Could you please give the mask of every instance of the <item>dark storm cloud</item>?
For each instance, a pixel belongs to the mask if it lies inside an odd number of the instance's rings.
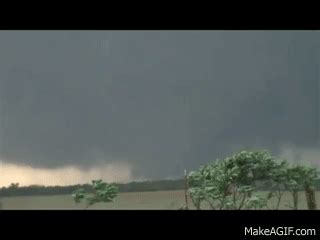
[[[94,166],[100,158],[107,162],[126,161],[133,165],[135,175],[160,177],[180,175],[184,168],[192,168],[242,147],[262,147],[277,150],[279,144],[286,143],[308,146],[315,144],[317,137],[316,111],[315,110],[319,32],[291,32],[233,31],[227,32],[209,31],[205,32],[161,31],[123,31],[87,32],[67,31],[9,32],[1,31],[0,35],[1,139],[0,159],[16,163],[22,163],[35,167]]]

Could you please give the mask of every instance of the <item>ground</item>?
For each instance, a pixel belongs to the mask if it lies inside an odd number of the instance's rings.
[[[175,210],[180,208],[185,204],[184,191],[166,191],[144,192],[120,193],[117,197],[114,202],[98,204],[89,209],[162,209]],[[75,203],[71,195],[60,195],[56,196],[32,196],[10,197],[3,197],[1,200],[3,209],[84,209],[84,204],[75,204]],[[280,209],[291,209],[286,205],[293,202],[292,201],[290,193],[286,192],[283,197],[282,203]],[[299,209],[306,209],[307,207],[304,194],[302,191],[299,196]],[[320,207],[320,192],[317,192],[318,207]],[[189,201],[190,206],[193,205]]]

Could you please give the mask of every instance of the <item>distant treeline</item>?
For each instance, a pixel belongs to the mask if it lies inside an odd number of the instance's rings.
[[[9,186],[0,188],[0,196],[21,196],[44,195],[59,195],[72,194],[76,189],[83,188],[87,191],[91,190],[89,184],[78,185],[64,186],[42,186],[40,185],[22,186],[21,187],[17,184],[12,184]],[[122,184],[114,184],[119,188],[119,192],[134,192],[155,191],[176,190],[180,190],[184,189],[184,180],[159,180],[157,181],[151,181],[133,182]]]
[[[21,196],[44,195],[59,195],[72,194],[76,189],[83,188],[90,193],[91,189],[89,184],[64,186],[45,186],[37,185],[25,186],[21,187],[17,184],[14,183],[9,186],[0,188],[0,197],[11,196]],[[136,192],[155,191],[178,190],[183,190],[185,186],[185,183],[183,179],[177,180],[167,180],[149,181],[133,182],[122,184],[118,183],[114,185],[118,186],[119,192]],[[266,191],[270,190],[269,187],[263,186],[258,186],[259,190]],[[317,190],[320,190],[320,180],[318,180],[316,184]]]

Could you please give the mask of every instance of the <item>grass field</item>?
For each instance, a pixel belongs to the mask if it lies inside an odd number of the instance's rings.
[[[144,210],[153,209],[175,210],[180,208],[185,203],[183,191],[158,191],[156,192],[142,192],[120,193],[117,197],[114,202],[110,203],[97,204],[89,209],[140,209]],[[2,206],[4,210],[16,209],[20,210],[43,209],[84,209],[84,204],[75,204],[71,195],[59,195],[57,196],[32,196],[10,197],[5,197],[1,198]],[[291,195],[286,192],[283,197],[282,203],[280,209],[290,209],[287,204],[292,202]],[[302,191],[299,195],[299,209],[307,209],[304,193]],[[318,207],[320,207],[320,192],[317,192]],[[190,201],[189,203],[190,207],[192,205]]]

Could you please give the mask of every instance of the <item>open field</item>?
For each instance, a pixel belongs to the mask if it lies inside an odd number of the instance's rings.
[[[183,191],[177,190],[179,191],[167,191],[145,192],[140,192],[120,193],[113,203],[108,203],[98,204],[88,209],[147,209],[154,209],[175,210],[180,208],[185,203]],[[20,210],[43,209],[84,209],[84,204],[75,204],[71,195],[58,195],[56,196],[32,196],[10,197],[5,197],[1,198],[1,201],[5,210],[16,209]],[[286,192],[283,197],[280,209],[290,209],[287,204],[292,202],[290,193]],[[307,209],[304,193],[300,191],[299,196],[299,209]],[[320,190],[317,194],[318,205],[320,208]],[[189,205],[192,205],[190,200]]]
[[[110,203],[100,203],[93,206],[88,209],[177,209],[184,204],[184,191],[158,191],[156,192],[141,192],[119,193],[114,202]],[[85,204],[75,204],[75,203],[71,195],[57,195],[55,196],[35,196],[3,197],[1,201],[2,201],[3,205],[3,209],[83,209]]]

